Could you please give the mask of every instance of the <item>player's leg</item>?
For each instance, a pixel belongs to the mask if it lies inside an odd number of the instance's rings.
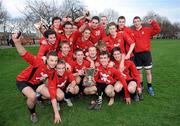
[[[103,93],[105,89],[107,86],[107,85],[103,83],[99,83],[97,82],[96,84],[98,96],[98,99],[96,100],[96,104],[94,108],[94,109],[99,110],[101,108],[102,104],[102,99]]]
[[[34,90],[28,82],[24,81],[16,81],[16,85],[17,87],[23,94],[27,99],[26,101],[29,112],[30,110],[31,117],[30,115],[30,120],[34,123],[38,121],[37,115],[35,110],[36,102],[36,94]]]
[[[142,72],[143,68],[143,53],[135,53],[135,63],[136,67],[140,74],[140,81],[142,89],[144,89],[143,80],[143,70]]]
[[[84,92],[86,95],[92,95],[96,93],[97,91],[97,90],[96,86],[91,86],[89,87],[85,87]]]
[[[119,81],[117,81],[114,86],[114,90],[117,94],[118,93],[122,90],[123,86],[121,82]]]
[[[115,92],[114,89],[113,85],[109,85],[105,88],[105,92],[108,97],[110,97],[110,99],[108,105],[111,106],[113,105],[114,101]]]
[[[22,93],[27,97],[26,104],[27,102],[28,110],[29,110],[31,114],[30,118],[33,123],[37,122],[38,120],[37,115],[35,110],[36,104],[36,95],[35,91],[30,87],[28,86],[22,89]]]
[[[148,52],[144,54],[144,66],[146,74],[147,84],[148,93],[152,96],[154,96],[154,91],[152,85],[152,59],[151,54],[152,53]]]

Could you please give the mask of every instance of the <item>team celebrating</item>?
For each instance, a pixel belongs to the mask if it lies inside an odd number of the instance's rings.
[[[94,15],[91,19],[88,11],[83,16],[79,17],[73,21],[71,17],[69,16],[63,18],[55,17],[52,20],[52,24],[49,29],[43,30],[40,26],[38,30],[42,32],[43,36],[39,41],[40,47],[36,56],[33,55],[22,46],[21,35],[19,38],[19,33],[14,33],[12,36],[17,51],[24,60],[29,63],[29,66],[18,75],[16,79],[16,86],[26,98],[27,107],[30,113],[30,120],[34,123],[38,121],[38,117],[35,109],[38,102],[43,103],[44,100],[49,99],[51,102],[54,113],[54,123],[58,123],[61,122],[60,109],[59,104],[64,100],[70,108],[73,106],[71,99],[77,96],[95,95],[96,99],[91,100],[88,108],[98,110],[102,107],[103,97],[105,96],[109,99],[108,106],[112,106],[115,101],[115,96],[117,97],[121,95],[127,104],[131,104],[131,98],[137,102],[144,99],[143,94],[144,85],[143,82],[143,70],[144,68],[147,85],[147,90],[150,96],[154,96],[154,91],[152,85],[152,68],[151,45],[150,40],[152,37],[160,32],[160,25],[154,20],[149,19],[147,22],[150,26],[144,26],[140,17],[136,15],[133,19],[134,28],[132,28],[125,26],[126,20],[124,16],[120,16],[117,20],[117,23],[113,22],[108,23],[108,17],[104,16],[100,17]],[[90,70],[94,73],[89,77],[87,70]]]

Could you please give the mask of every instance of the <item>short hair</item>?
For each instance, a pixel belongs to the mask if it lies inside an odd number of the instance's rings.
[[[71,22],[67,21],[63,24],[63,27],[67,26],[65,25],[69,25],[73,26],[73,24]]]
[[[44,37],[47,38],[49,37],[49,35],[55,34],[55,35],[57,38],[56,33],[53,29],[49,29],[44,32]]]
[[[65,61],[60,59],[57,64],[58,66],[58,64],[62,64],[66,65]]]
[[[98,16],[93,16],[91,20],[91,21],[94,20],[98,20],[99,23],[100,21],[100,20]]]
[[[84,51],[80,48],[76,48],[74,52],[76,54],[78,52],[82,52]]]
[[[109,53],[106,51],[101,51],[99,56],[103,55],[107,55],[109,59]]]
[[[139,19],[141,22],[141,18],[139,16],[135,16],[133,19],[133,23],[135,19]]]
[[[117,21],[119,22],[120,19],[122,19],[126,20],[124,16],[119,16]]]
[[[52,25],[53,24],[55,20],[61,20],[59,21],[63,20],[61,18],[56,16],[57,17],[53,17],[52,21]]]
[[[101,18],[105,17],[106,18],[108,17],[104,15],[102,16],[101,17]]]
[[[68,41],[62,41],[61,43],[60,41],[59,47],[60,45],[60,49],[64,44],[71,46],[70,45]]]
[[[89,30],[91,33],[91,29],[88,27],[87,27],[82,31],[85,32],[83,31]]]
[[[121,49],[118,47],[114,47],[112,50],[112,55],[113,55],[115,51],[119,51],[121,54]]]
[[[111,26],[115,26],[117,29],[117,26],[115,22],[110,22],[109,24],[109,28]]]
[[[48,52],[46,58],[47,56],[47,60],[50,56],[58,56],[56,51],[52,51]]]
[[[99,40],[101,41],[98,41],[97,48],[104,46],[107,46],[105,42],[103,40]]]
[[[91,48],[95,48],[96,49],[98,48],[94,45],[90,46],[89,45],[88,50]]]

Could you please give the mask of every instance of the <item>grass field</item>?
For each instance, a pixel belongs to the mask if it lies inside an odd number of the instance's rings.
[[[61,103],[61,111],[62,123],[55,125],[68,126],[180,126],[180,40],[153,40],[152,44],[153,64],[153,83],[155,91],[155,97],[150,97],[145,89],[144,94],[145,99],[141,102],[134,102],[130,105],[126,105],[121,98],[117,97],[116,96],[115,103],[112,107],[107,107],[107,99],[104,100],[102,109],[100,111],[86,110],[90,100],[90,97],[86,97],[83,99],[77,99],[77,98],[73,100],[74,106],[73,108],[68,108],[65,103]],[[26,107],[25,99],[20,92],[16,89],[15,81],[16,75],[20,73],[28,64],[20,58],[15,49],[0,49],[0,126],[27,126],[31,125],[42,126],[48,126],[53,125],[53,113],[51,105],[47,105],[44,109],[37,106],[37,111],[39,118],[39,122],[36,124],[32,124],[29,120],[29,113]],[[38,53],[37,52],[37,47],[28,47],[27,49],[34,54]]]

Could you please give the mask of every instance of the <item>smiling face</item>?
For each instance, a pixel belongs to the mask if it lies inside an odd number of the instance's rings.
[[[75,55],[76,61],[77,61],[81,63],[82,63],[84,58],[84,54],[83,51],[77,51],[76,53],[75,51]]]
[[[122,56],[120,52],[121,51],[114,51],[113,54],[114,59],[117,61],[121,61]]]
[[[105,67],[107,66],[109,62],[109,58],[107,54],[102,54],[104,55],[100,55],[100,62],[104,68]]]
[[[90,34],[92,32],[88,29],[85,29],[83,33],[82,32],[82,36],[84,40],[88,40],[90,38]]]
[[[47,64],[49,67],[50,68],[55,68],[57,64],[58,60],[58,58],[59,57],[55,56],[50,55],[47,60]]]
[[[97,19],[93,19],[91,22],[91,26],[94,30],[95,29],[99,26],[99,21]]]
[[[110,27],[109,25],[109,31],[112,36],[116,35],[117,31],[117,27],[115,25],[111,25]]]
[[[141,19],[137,18],[133,20],[134,25],[136,29],[140,29],[142,26],[142,24]]]
[[[47,40],[49,44],[55,44],[56,40],[56,35],[54,34],[49,34]]]
[[[89,52],[89,56],[92,58],[96,57],[97,55],[97,51],[96,47],[89,47],[88,52]]]
[[[125,21],[126,23],[125,19],[119,19],[118,24],[119,28],[122,29],[125,27]]]
[[[72,25],[68,24],[64,26],[64,31],[66,35],[70,35],[72,32]]]
[[[64,72],[66,71],[66,67],[64,63],[59,63],[61,64],[57,64],[56,69],[58,75],[63,76]]]
[[[59,29],[61,22],[61,20],[59,19],[55,20],[54,19],[53,26],[54,28]]]
[[[68,43],[63,43],[60,49],[61,49],[63,55],[64,54],[66,56],[67,56],[70,50],[70,47]]]

